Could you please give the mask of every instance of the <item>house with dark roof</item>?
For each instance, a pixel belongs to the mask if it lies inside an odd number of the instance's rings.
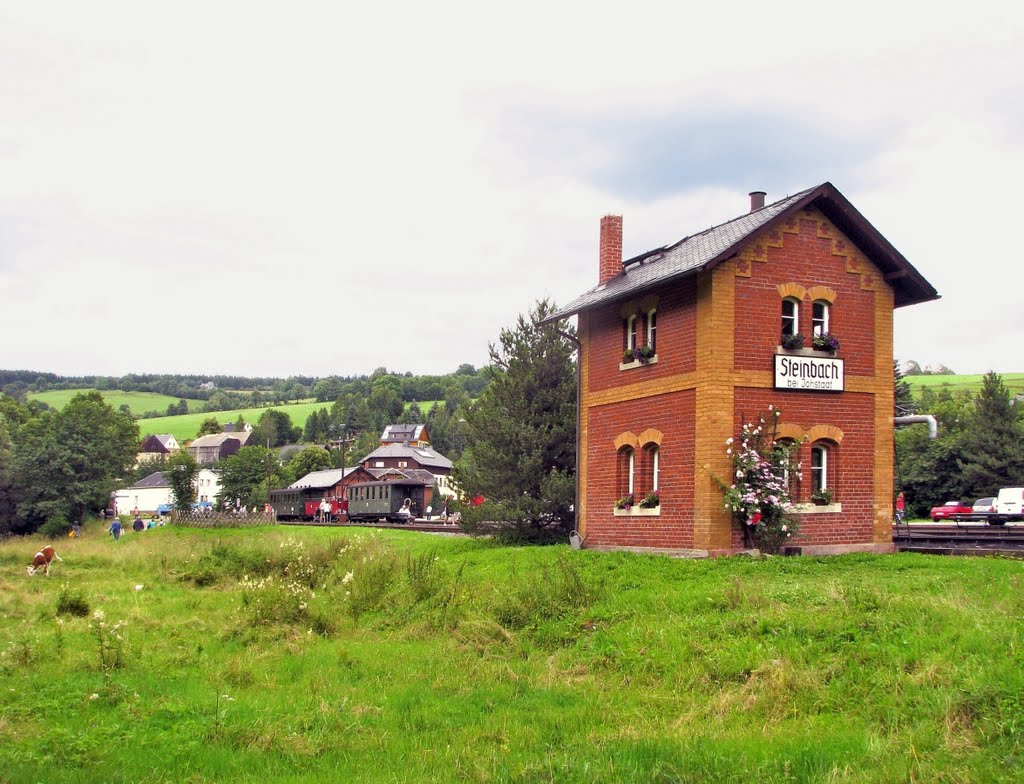
[[[199,464],[210,464],[226,458],[238,452],[241,447],[246,445],[251,435],[251,431],[243,431],[236,433],[223,433],[209,434],[195,439],[188,445],[188,450]]]
[[[422,424],[392,424],[386,426],[381,436],[380,445],[385,446],[389,444],[406,444],[413,447],[429,447],[429,435],[426,426]]]
[[[401,443],[392,443],[380,447],[362,459],[360,463],[367,471],[374,472],[392,469],[407,472],[416,469],[428,472],[434,479],[435,493],[448,497],[456,495],[450,480],[452,461],[429,446],[412,446]]]
[[[114,496],[115,514],[130,514],[137,509],[140,513],[145,514],[168,511],[173,505],[173,495],[169,479],[166,472],[157,471],[145,477],[129,487],[115,491]],[[201,503],[214,503],[221,490],[219,478],[215,472],[204,467],[197,472],[195,480],[195,500]]]
[[[766,205],[764,192],[752,192],[749,213],[623,261],[621,215],[601,218],[598,283],[548,319],[578,318],[580,389],[576,525],[586,547],[639,549],[705,555],[735,552],[745,545],[743,524],[724,508],[722,482],[729,483],[733,470],[726,442],[757,414],[782,409],[774,436],[795,448],[796,469],[786,476],[800,533],[791,545],[807,553],[892,550],[893,491],[893,309],[939,298],[935,289],[830,182]],[[658,491],[658,505],[641,509],[635,501]],[[617,499],[634,498],[629,508],[617,508]]]
[[[141,442],[136,459],[136,464],[151,460],[157,460],[167,457],[181,449],[173,434],[156,434],[147,436]]]

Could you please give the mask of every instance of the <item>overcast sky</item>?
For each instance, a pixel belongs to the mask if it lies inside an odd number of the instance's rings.
[[[897,310],[895,356],[965,372],[1024,371],[1024,266],[1019,217],[1024,199],[1024,15],[1022,3],[977,3],[946,18],[932,5],[737,3],[696,10],[691,3],[407,3],[30,2],[0,0],[0,366],[72,374],[150,372],[287,376],[367,373],[382,365],[401,372],[440,373],[487,361],[487,344],[542,296],[564,304],[596,283],[599,216],[623,213],[626,256],[660,246],[747,212],[750,190],[766,190],[769,202],[828,180],[939,290],[942,300]]]

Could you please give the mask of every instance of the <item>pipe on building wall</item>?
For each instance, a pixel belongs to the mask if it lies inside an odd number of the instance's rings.
[[[930,415],[907,415],[893,418],[895,426],[923,423],[929,424],[929,438],[933,439],[937,438],[937,422],[934,416]]]

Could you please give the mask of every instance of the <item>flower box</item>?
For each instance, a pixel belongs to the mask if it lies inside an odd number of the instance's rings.
[[[651,357],[645,360],[634,359],[634,360],[627,362],[620,362],[619,367],[620,370],[626,370],[652,364],[656,364],[658,361],[658,355],[652,355]]]
[[[612,510],[615,517],[628,516],[659,516],[661,507],[645,508],[637,506],[633,506],[627,509],[622,509],[616,508]]]

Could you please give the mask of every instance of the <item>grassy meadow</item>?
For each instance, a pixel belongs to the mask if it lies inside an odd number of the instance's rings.
[[[923,388],[928,387],[932,388],[937,392],[947,388],[950,392],[967,391],[977,395],[982,386],[983,375],[918,375],[905,377],[915,397],[919,398]],[[1002,373],[1000,375],[1004,384],[1012,395],[1024,393],[1024,373]]]
[[[111,540],[92,522],[81,539],[56,542],[63,559],[48,577],[27,577],[24,566],[43,540],[0,541],[0,780],[7,782],[884,782],[1020,781],[1024,764],[1024,561],[913,555],[699,561],[549,548],[504,548],[488,542],[407,532],[285,527],[212,531],[167,527]]]
[[[321,408],[330,409],[331,403],[303,402],[233,410],[159,417],[137,420],[142,438],[151,434],[171,433],[179,442],[195,438],[204,420],[212,416],[222,424],[236,421],[239,415],[243,416],[248,423],[255,424],[264,411],[273,408],[287,413],[290,417],[293,425],[304,426],[310,414]]]
[[[234,422],[240,414],[250,424],[255,424],[265,410],[272,408],[288,413],[293,424],[304,427],[307,419],[315,411],[325,407],[330,412],[332,403],[306,401],[302,402],[226,411],[210,412],[138,420],[141,437],[153,434],[171,433],[179,441],[195,439],[203,420],[212,416],[221,423]],[[427,401],[419,403],[425,415],[433,405],[435,401]]]
[[[129,392],[117,390],[111,391],[104,390],[100,392],[106,402],[116,409],[123,405],[128,405],[135,416],[150,412],[165,412],[168,406],[179,402],[180,398],[149,392]],[[77,394],[94,390],[88,389],[75,389],[73,390],[54,390],[27,394],[28,398],[42,402],[59,411]],[[204,400],[188,399],[186,401],[190,410],[201,410],[206,405]]]

